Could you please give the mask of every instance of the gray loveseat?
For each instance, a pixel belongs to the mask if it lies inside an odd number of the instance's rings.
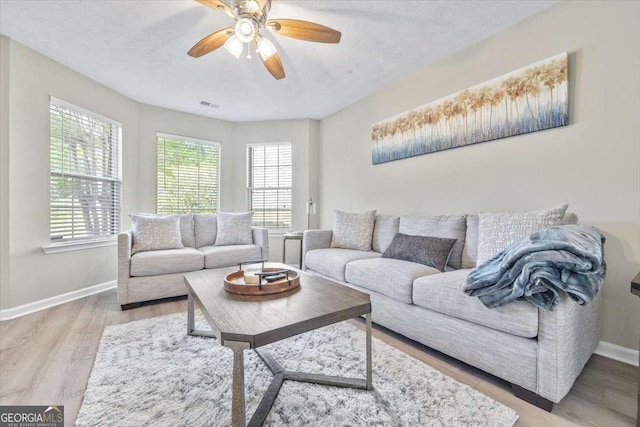
[[[199,270],[233,266],[245,261],[268,259],[269,253],[268,229],[252,228],[253,245],[237,245],[215,246],[217,231],[216,215],[185,214],[180,216],[180,226],[183,248],[139,252],[132,255],[133,233],[129,230],[120,233],[118,237],[118,301],[123,310],[139,306],[141,302],[178,296],[187,295],[183,277],[184,273]]]
[[[510,382],[517,396],[550,411],[554,402],[559,402],[568,392],[598,344],[601,326],[602,306],[600,294],[590,306],[581,306],[564,297],[553,312],[539,310],[530,303],[519,301],[494,309],[487,309],[477,298],[468,296],[461,291],[466,278],[475,266],[478,242],[478,215],[455,215],[442,217],[414,216],[396,217],[376,216],[372,252],[330,248],[332,230],[312,230],[304,232],[303,243],[304,270],[369,293],[372,301],[372,321],[378,324]],[[459,238],[458,245],[453,250],[445,273],[421,264],[380,257],[389,245],[394,235],[398,233]],[[441,224],[450,231],[452,222],[461,225],[453,235],[448,231],[434,231],[434,225]],[[573,214],[566,214],[563,223],[577,223],[577,217]]]

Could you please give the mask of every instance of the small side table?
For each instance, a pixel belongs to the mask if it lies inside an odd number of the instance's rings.
[[[290,232],[292,233],[287,233],[283,235],[283,246],[282,263],[286,265],[286,256],[287,240],[296,240],[300,242],[300,249],[299,268],[302,269],[302,246],[303,232]]]
[[[631,282],[631,292],[639,297],[640,297],[640,271]],[[638,369],[638,400],[637,415],[637,419],[636,426],[640,427],[640,366]]]

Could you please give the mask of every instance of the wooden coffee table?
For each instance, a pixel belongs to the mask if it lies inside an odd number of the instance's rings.
[[[224,276],[238,268],[199,270],[184,275],[185,283],[188,290],[188,309],[187,334],[195,336],[216,337],[221,345],[232,349],[233,355],[232,426],[242,426],[246,425],[244,381],[243,350],[254,349],[275,376],[249,423],[250,427],[263,425],[285,379],[333,386],[372,390],[371,331],[371,307],[369,295],[356,290],[310,274],[301,273],[301,287],[289,292],[265,296],[244,296],[228,293],[223,287]],[[283,339],[363,315],[366,315],[366,379],[350,378],[300,372],[288,371],[283,367],[267,352],[258,348]],[[195,301],[197,303],[212,330],[196,330],[194,322]],[[281,264],[269,264],[269,266],[289,268]]]

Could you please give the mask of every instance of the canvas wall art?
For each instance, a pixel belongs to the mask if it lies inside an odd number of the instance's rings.
[[[372,163],[376,164],[468,145],[567,125],[568,121],[568,54],[565,52],[438,100],[372,125]]]

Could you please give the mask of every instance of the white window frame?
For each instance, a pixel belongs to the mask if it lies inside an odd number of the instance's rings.
[[[222,144],[218,141],[208,140],[174,134],[160,132],[156,132],[156,162],[157,160],[158,138],[177,139],[188,143],[197,144],[211,145],[216,147],[218,151],[217,172],[217,193],[216,208],[215,206],[216,213],[220,211],[221,188],[221,174]],[[156,163],[155,178],[156,182],[155,191],[155,209],[157,214],[158,202],[158,194],[157,169],[158,165]]]
[[[49,243],[41,247],[45,254],[52,254],[108,246],[114,246],[117,242],[117,236],[121,229],[122,225],[122,202],[124,190],[122,180],[122,150],[123,128],[120,122],[50,95],[49,110],[49,119],[51,116],[51,106],[52,104],[93,118],[110,124],[117,127],[119,131],[117,137],[117,173],[115,178],[111,178],[88,176],[75,173],[53,172],[49,166],[49,178],[51,182],[51,176],[55,175],[62,176],[68,176],[115,182],[119,184],[118,201],[117,199],[118,207],[117,226],[114,234],[107,236],[74,240],[63,242],[57,242],[51,241],[51,231],[49,234]],[[51,227],[51,210],[49,213],[49,224]],[[51,193],[49,199],[49,205],[51,208]],[[51,149],[51,141],[49,140],[48,148]],[[49,137],[51,140],[51,129],[49,129]]]
[[[246,190],[247,210],[252,210],[249,201],[250,200],[252,187],[249,186],[251,178],[250,177],[251,172],[249,164],[249,154],[254,147],[279,146],[286,145],[291,148],[291,166],[292,170],[291,173],[292,187],[283,187],[263,188],[264,190],[273,189],[289,189],[291,192],[291,222],[288,229],[266,227],[269,231],[270,235],[282,235],[291,232],[293,229],[294,213],[293,192],[294,172],[293,168],[294,147],[292,142],[280,141],[282,142],[249,143],[246,147],[245,161],[247,162],[246,167]]]

